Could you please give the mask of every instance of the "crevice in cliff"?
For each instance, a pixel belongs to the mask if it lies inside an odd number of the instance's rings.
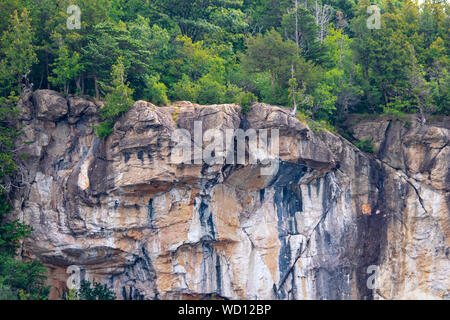
[[[424,182],[419,181],[414,178],[408,176],[406,173],[399,169],[393,167],[384,161],[380,159],[377,159],[378,161],[392,169],[396,173],[398,177],[402,179],[412,187],[416,195],[421,206],[425,213],[429,214],[424,205],[424,202],[417,187],[410,180],[410,179],[415,181],[420,184]],[[428,185],[426,185],[432,189],[435,189]],[[399,171],[400,172],[402,173],[400,175]]]
[[[150,227],[152,230],[156,230],[157,228],[155,225],[155,215],[153,203],[154,202],[153,198],[150,198],[148,202],[148,217],[150,225]]]
[[[404,180],[412,187],[416,194],[419,202],[422,208],[425,212],[425,213],[429,214],[429,213],[426,209],[424,205],[423,199],[422,198],[419,192],[413,183],[411,182],[407,179]]]

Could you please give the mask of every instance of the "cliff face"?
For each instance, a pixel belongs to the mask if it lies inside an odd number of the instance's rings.
[[[357,138],[374,137],[377,151],[374,155],[365,154],[341,137],[327,132],[314,133],[285,109],[256,103],[248,115],[242,115],[237,105],[198,106],[184,101],[161,109],[141,100],[117,122],[113,134],[105,140],[97,139],[91,127],[98,122],[97,105],[79,98],[64,98],[52,91],[42,90],[25,96],[19,103],[24,129],[21,152],[29,155],[22,166],[23,187],[16,195],[14,213],[35,229],[32,235],[23,245],[22,256],[37,258],[48,267],[53,298],[59,298],[66,285],[68,266],[78,265],[90,279],[106,283],[122,299],[167,299],[217,297],[236,299],[379,299],[450,298],[450,192],[450,131],[447,123],[423,126],[414,120],[407,129],[402,122],[381,119],[358,121],[351,125],[352,134]],[[278,169],[262,175],[263,164],[173,164],[169,160],[177,144],[170,138],[177,128],[195,137],[194,121],[202,121],[203,132],[209,129],[279,129],[279,156],[275,157]]]

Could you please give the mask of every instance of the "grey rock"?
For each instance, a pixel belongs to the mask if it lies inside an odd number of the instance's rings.
[[[33,101],[37,111],[37,118],[43,120],[52,121],[56,121],[66,116],[68,112],[68,106],[67,101],[62,95],[55,91],[51,90],[38,90],[33,93]]]

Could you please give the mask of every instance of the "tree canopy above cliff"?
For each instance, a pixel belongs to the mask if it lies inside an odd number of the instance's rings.
[[[26,71],[27,78],[36,88],[49,88],[63,91],[67,94],[88,94],[100,99],[107,95],[106,87],[112,83],[112,70],[122,56],[126,79],[133,91],[133,99],[146,99],[162,105],[170,100],[190,100],[203,103],[223,103],[236,102],[243,92],[251,92],[261,101],[293,107],[292,87],[302,88],[298,109],[300,113],[334,124],[349,112],[398,114],[405,112],[432,114],[449,114],[449,28],[448,3],[440,0],[426,0],[420,5],[410,0],[379,0],[374,8],[368,0],[225,0],[221,1],[123,0],[42,0],[5,0],[0,6],[0,31],[3,35],[0,53],[1,69],[16,74],[16,79],[1,79],[10,83],[21,86],[25,80],[17,78],[16,68],[31,64],[32,68]],[[32,38],[23,39],[22,43],[33,47],[36,58],[32,60],[31,52],[23,46],[12,47],[8,29],[12,22],[23,14],[24,10],[28,12]],[[8,98],[11,89],[9,84],[1,93]],[[16,57],[13,65],[10,57]]]

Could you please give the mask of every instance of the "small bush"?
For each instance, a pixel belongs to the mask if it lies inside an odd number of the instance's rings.
[[[401,111],[399,107],[391,103],[389,107],[383,107],[383,115],[385,115],[395,120],[404,121],[406,117],[407,116],[405,112]]]
[[[98,126],[94,126],[94,128],[98,137],[102,138],[106,138],[107,137],[113,132],[114,122],[115,121],[107,121],[100,123]]]
[[[117,63],[112,68],[113,70],[111,74],[112,78],[112,86],[105,86],[106,91],[108,92],[105,97],[105,106],[100,111],[100,116],[105,122],[101,123],[97,128],[96,126],[97,135],[102,138],[106,137],[112,133],[115,120],[130,109],[134,102],[132,96],[134,91],[129,87],[129,83],[126,82],[125,67],[123,63],[123,59],[119,56]]]
[[[238,100],[239,95],[242,93],[242,89],[239,87],[233,84],[228,84],[226,90],[224,103],[236,103]]]
[[[194,84],[192,83],[187,75],[183,74],[182,79],[173,85],[172,93],[172,97],[177,100],[195,101],[195,91]]]
[[[195,86],[195,94],[197,102],[201,104],[216,104],[223,103],[225,99],[226,87],[214,80],[212,76],[209,74],[200,79]]]
[[[115,300],[116,296],[114,292],[108,289],[106,285],[98,283],[99,282],[94,282],[93,287],[90,281],[82,280],[80,286],[79,290],[72,289],[64,293],[62,298],[65,300]]]
[[[301,122],[305,124],[310,120],[312,116],[312,112],[310,110],[306,110],[304,111],[298,110],[295,116],[297,116],[295,117],[301,121]]]
[[[324,131],[329,131],[333,133],[336,133],[337,131],[335,127],[326,121],[324,120],[320,120],[316,121],[309,121],[308,124],[312,131],[316,134],[320,133]]]
[[[374,153],[375,149],[372,141],[369,137],[368,139],[363,139],[354,144],[359,149],[364,152],[370,153]]]
[[[172,117],[178,128],[179,124],[178,121],[179,117],[179,113],[177,107],[172,115]]]
[[[164,83],[159,82],[160,78],[158,74],[157,76],[153,76],[149,77],[146,78],[146,88],[144,91],[144,98],[148,101],[152,102],[153,104],[161,106],[162,105],[168,105],[167,88]]]
[[[252,103],[257,101],[257,98],[253,93],[249,92],[241,92],[238,96],[237,98],[238,102],[242,109],[242,113],[245,114],[246,114],[250,111]]]

